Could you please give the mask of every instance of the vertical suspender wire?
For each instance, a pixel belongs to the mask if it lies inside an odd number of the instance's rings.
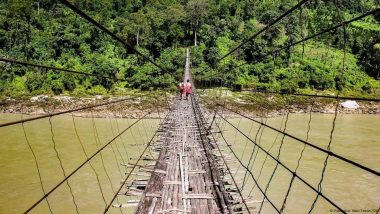
[[[148,119],[144,119],[143,121],[142,119],[141,126],[142,126],[141,128],[143,129],[143,133],[141,133],[140,128],[140,126],[138,126],[139,137],[140,136],[145,136],[146,139],[143,139],[144,144],[149,142],[149,135],[147,131],[147,128],[150,126],[146,124],[148,122],[143,122],[147,120]],[[154,159],[154,157],[152,153],[151,152],[150,148],[147,149],[149,150],[147,150],[152,159]],[[155,97],[154,100],[156,100]],[[158,106],[157,107],[158,109]]]
[[[220,133],[222,133],[224,129],[225,125],[226,122],[221,120],[220,118],[219,125],[222,121],[223,122],[221,126],[223,128],[220,128]],[[224,179],[224,177],[228,174],[226,173],[225,173],[222,178],[223,181]],[[214,123],[217,124],[217,122]],[[226,144],[227,146],[229,145],[227,144]]]
[[[122,143],[124,142],[121,142],[121,138],[119,138],[116,142],[115,140],[115,144],[117,155],[118,153],[123,164],[125,163],[125,158],[124,160],[123,156],[120,151],[117,143],[118,141]],[[110,128],[112,133],[112,137],[116,136],[114,130],[114,125],[113,127],[111,118],[108,118],[109,124],[110,124]],[[115,157],[118,165],[121,165],[117,159],[117,157]],[[121,177],[123,178],[124,173],[123,173]],[[117,132],[118,133],[119,133],[118,129]],[[122,171],[124,172],[126,171]]]
[[[274,169],[266,186],[264,192],[265,195],[267,191],[268,190],[272,180],[274,176],[279,165],[279,161],[278,163],[277,161]],[[277,160],[280,160],[281,150],[282,152],[282,147],[284,143],[285,135],[283,135],[281,140],[277,155]],[[289,117],[289,110],[287,110],[285,121],[284,129],[284,133],[286,130]],[[264,201],[265,200],[263,200],[260,206],[259,213],[260,214],[263,207]]]
[[[94,119],[93,112],[92,110],[91,112],[91,118],[94,132],[95,142],[97,146],[97,150],[98,149],[102,146],[100,140],[99,135],[96,124]],[[100,156],[102,165],[106,175],[110,184],[111,189],[114,194],[115,192],[113,188],[113,185],[112,180],[109,175],[105,165],[103,157],[102,152],[99,153]],[[116,161],[117,168],[119,172],[121,177],[123,178],[123,176],[119,167],[119,165]],[[110,145],[113,152],[114,152],[112,146],[113,145]],[[119,209],[120,213],[123,213],[121,209]],[[115,153],[114,154],[115,156]]]
[[[163,111],[159,109],[161,108],[157,108],[158,118],[159,120],[159,124],[162,123],[163,118],[161,118],[161,111]],[[166,106],[168,103],[166,91],[164,91],[162,92],[164,96],[163,95],[165,104]],[[169,112],[169,109],[168,110]]]
[[[77,139],[85,156],[86,156],[86,159],[89,159],[89,157],[85,149],[82,141],[79,135],[75,121],[74,116],[75,115],[71,114],[73,125]],[[101,194],[101,195],[106,207],[107,203],[104,194],[99,177],[99,175],[92,164],[92,163],[90,160],[89,163],[90,167],[94,173],[96,177],[98,186]]]
[[[110,146],[113,154],[114,160],[115,158],[115,163],[117,167],[118,171],[119,169],[121,179],[125,178],[124,177],[123,175],[125,175],[121,172],[120,165],[121,165],[118,160],[117,157],[117,156],[113,147],[112,144]],[[112,136],[114,139],[115,135],[113,131],[112,124],[111,122]],[[119,210],[121,214],[123,214],[124,213],[122,209],[121,208],[120,206],[119,209]],[[117,140],[115,143],[116,149],[117,147]],[[118,203],[120,203],[119,200],[118,201],[117,199]],[[120,152],[119,153],[120,155]]]
[[[147,136],[142,134],[141,131],[140,124],[138,127],[137,125],[137,130],[138,134],[141,138],[144,143],[148,141],[148,137]],[[142,127],[144,123],[143,122],[145,121],[141,121],[141,125]]]
[[[105,209],[103,213],[103,214],[107,213],[112,204],[112,203],[117,197],[117,195],[126,183],[134,170],[137,166],[138,162],[141,160],[143,155],[146,151],[153,141],[159,129],[162,127],[163,123],[161,123],[158,128],[157,130],[145,147],[143,151],[138,158],[135,164],[133,164],[133,166],[130,172],[129,172],[124,180],[117,191],[117,193],[114,193],[114,195],[110,202]],[[168,117],[168,114],[167,114],[164,120]]]
[[[306,144],[304,144],[297,162],[297,165],[295,169],[295,173],[293,174],[286,194],[281,207],[280,212],[282,214],[286,206],[287,199],[289,195],[293,184],[295,179],[295,175],[300,165],[301,160],[303,156],[303,154],[306,148]],[[312,114],[314,102],[314,100],[313,100],[311,105],[309,113],[308,126],[306,134],[305,142],[309,140],[309,135],[311,128]]]
[[[249,140],[247,139],[246,138],[245,143],[242,154],[240,158],[241,159],[243,159],[244,155],[245,154],[248,143]],[[253,127],[254,123],[252,121],[249,131],[249,135],[250,137]],[[240,169],[241,165],[238,165],[238,167],[234,175],[232,176],[236,177],[237,173]]]
[[[140,146],[142,146],[147,142],[146,140],[148,139],[143,139],[147,136],[143,136],[141,133],[140,126],[142,125],[138,125],[136,128],[137,130],[138,140],[140,140],[140,142],[138,146],[139,151],[140,153]]]
[[[237,132],[238,134],[237,129],[234,136],[234,140],[233,143],[228,145],[230,147],[235,146],[237,139],[236,141],[237,137]],[[239,128],[240,126],[240,122],[241,124],[242,116],[241,118],[240,116],[239,121],[237,125]],[[238,172],[239,170],[239,167],[237,167],[234,173],[235,176]]]
[[[99,147],[99,142],[98,144],[99,139],[95,125],[94,116],[92,110],[91,113],[91,119],[92,123],[93,135],[96,146],[96,147],[98,150],[101,145]],[[108,180],[110,185],[110,187],[113,193],[115,193],[114,189],[113,188],[113,184],[105,166],[103,158],[102,151],[100,151],[99,154],[101,162],[101,164]]]
[[[343,34],[344,39],[343,50],[343,55],[342,70],[338,73],[339,79],[339,83],[337,81],[336,84],[341,84],[342,85],[337,85],[338,92],[337,93],[335,109],[334,116],[332,124],[332,127],[330,132],[328,145],[326,150],[330,152],[333,138],[334,130],[335,132],[336,121],[338,113],[339,103],[339,97],[341,88],[343,84],[342,81],[343,75],[345,71],[345,67],[347,43],[347,39],[346,24],[343,24]],[[323,167],[320,180],[318,184],[318,191],[322,193],[322,186],[324,178],[325,173],[330,155],[329,152],[326,156]],[[311,214],[319,198],[320,194],[317,194],[317,195],[314,200],[308,213]],[[333,0],[334,4],[336,8],[342,22],[343,23],[343,20],[336,2],[336,0]]]
[[[268,158],[268,155],[266,155],[259,171],[258,175],[257,180],[260,180],[262,173],[262,171],[265,165]],[[277,133],[275,138],[268,151],[269,152],[270,152],[276,143],[278,138],[279,137],[281,133]],[[282,130],[284,123],[286,115],[284,114],[281,120],[280,130]],[[251,189],[248,195],[248,196],[252,196],[251,195],[256,186],[255,184]],[[252,172],[252,167],[250,169]],[[260,144],[260,141],[259,142]]]
[[[111,143],[110,147],[111,147],[112,154],[113,152],[113,157],[115,160],[116,167],[119,172],[119,173],[121,177],[122,179],[123,177],[123,173],[121,171],[120,164],[119,166],[118,161],[116,157],[116,154],[112,145]],[[97,127],[96,124],[95,120],[93,118],[93,124],[96,136],[98,140],[99,146],[100,148],[102,145],[100,141],[99,132]]]
[[[251,153],[248,163],[247,168],[249,169],[251,165],[256,149],[256,145],[254,145],[254,146]],[[248,171],[246,170],[244,175],[241,189],[243,189],[246,183],[247,175],[248,175]],[[260,124],[258,129],[255,135],[255,141],[256,141],[262,127],[262,124]],[[260,118],[261,122],[263,122],[263,118]],[[252,165],[253,167],[253,164]]]
[[[165,102],[167,106],[168,111],[170,111],[170,103],[167,97],[167,93],[165,92],[164,91],[165,98]],[[160,123],[165,119],[163,117]]]
[[[116,153],[114,148],[112,144],[110,146],[113,156],[113,157],[115,161],[116,167],[119,172],[121,179],[123,179],[123,175],[122,170],[121,170],[119,161],[118,161]],[[100,141],[99,133],[97,128],[96,123],[94,119],[92,119],[94,128],[95,129],[95,133],[97,137],[99,144],[100,148],[102,145]],[[111,131],[112,135],[111,139],[115,136],[114,132],[112,128],[112,125],[111,127]],[[117,141],[115,140],[116,141],[115,144],[117,144]],[[106,118],[103,119],[106,120]]]
[[[239,188],[235,179],[228,165],[220,148],[218,144],[215,140],[214,134],[211,135],[213,140],[214,141],[219,153],[220,153],[222,159],[224,164],[226,167],[228,172],[231,176],[231,180],[232,179],[235,186],[243,203],[246,208],[248,213],[251,214],[251,213],[248,206],[247,205],[242,193],[242,192]],[[215,119],[216,115],[216,111],[215,110],[213,118]],[[209,125],[212,126],[212,123]]]
[[[54,137],[53,126],[51,121],[52,117],[48,117],[50,118],[48,120],[50,125],[51,139],[53,143],[53,148],[55,152],[56,156],[59,161],[60,167],[65,178],[66,178],[66,173],[61,159],[57,149],[56,147],[56,143]],[[66,183],[70,191],[71,197],[72,195],[72,200],[73,202],[77,213],[79,214],[79,209],[77,204],[71,187],[68,180],[66,180]]]
[[[259,136],[260,141],[257,143],[260,145],[261,138],[265,128],[265,126],[263,126],[263,123],[266,124],[267,120],[267,117],[265,117],[265,122],[263,122],[263,119],[262,117],[260,118],[261,122],[255,136],[255,140],[253,141],[257,142],[257,138],[261,130],[260,138]],[[257,156],[259,152],[259,151],[258,147],[255,155],[253,161],[252,160],[254,154],[256,149],[256,144],[255,144],[250,157],[247,168],[251,170],[252,170],[253,167]],[[244,188],[246,181],[248,171],[246,170],[245,174],[244,175],[242,186],[242,190]],[[273,74],[275,70],[275,52],[273,55],[273,68],[272,66],[273,72],[272,70]],[[251,194],[252,191],[255,186],[254,185],[249,194]],[[263,162],[263,167],[265,163],[266,162]]]
[[[127,158],[127,162],[123,163],[126,165],[127,165],[129,161],[128,161],[130,156],[129,155],[125,145],[125,140],[124,142],[123,136],[120,136],[120,138],[122,146]],[[114,117],[116,118],[116,128],[118,133],[120,133],[119,120],[114,113]],[[128,141],[126,142],[127,144],[128,146]]]
[[[154,134],[154,130],[156,130],[156,128],[154,124],[155,123],[154,118],[154,117],[151,118],[146,120],[146,123],[143,123],[144,127],[145,135],[147,136],[147,140],[146,143],[150,142],[149,141],[149,137]],[[154,102],[153,108],[157,108],[157,113],[159,118],[160,118],[160,104],[159,99],[163,97],[157,96],[152,99]],[[149,155],[150,155],[152,160],[156,159],[155,158],[155,157],[151,150],[151,147],[149,147],[148,150]],[[166,93],[164,90],[163,92],[162,92],[166,97]],[[162,121],[163,120],[159,119],[159,125]]]
[[[273,203],[267,196],[262,189],[258,184],[258,180],[254,177],[252,172],[248,169],[248,167],[244,165],[242,161],[240,160],[236,154],[237,153],[232,152],[232,153],[240,164],[246,169],[251,176],[253,180],[258,187],[260,191],[263,195],[263,199],[267,199],[267,200],[275,210],[279,213],[279,211],[275,205]],[[220,134],[227,146],[231,151],[233,149],[230,147],[228,147],[228,142],[224,136],[222,132],[220,132]],[[218,129],[221,130],[218,124],[216,124]]]
[[[254,141],[258,143],[258,145],[261,145],[261,142],[262,136],[264,132],[265,126],[262,126],[262,128],[258,137],[259,138],[254,139],[256,140]],[[253,159],[252,163],[250,167],[250,170],[252,170],[252,168],[253,168],[256,161],[256,159],[258,155],[259,151],[258,147],[256,147],[257,151],[256,149],[256,153]],[[267,117],[265,117],[262,121],[263,124],[266,124],[267,122]]]
[[[62,171],[64,178],[66,178],[66,172],[63,166],[63,163],[60,156],[58,151],[56,147],[55,135],[54,134],[52,120],[51,122],[52,117],[51,115],[48,119],[49,125],[50,126],[51,138],[53,144],[53,148],[55,152],[57,158],[59,162],[60,167]],[[66,180],[66,183],[69,189],[72,199],[73,203],[75,207],[76,213],[79,214],[79,209],[77,204],[76,201],[75,197],[73,193],[72,188],[69,182],[69,180]],[[48,114],[50,111],[51,110],[48,110]],[[48,106],[52,106],[51,104]]]
[[[117,158],[117,154],[115,152],[112,143],[110,146],[114,156],[115,162],[116,163],[118,170],[119,168],[121,179],[125,178],[123,177],[124,173],[121,172],[120,164]],[[111,125],[112,137],[113,139],[116,136],[113,129],[112,122],[109,117],[110,125]],[[117,142],[115,139],[115,145],[116,149],[120,156],[123,162],[124,162],[124,160],[117,146]],[[122,209],[121,208],[120,206],[119,209],[120,213],[124,213]],[[124,169],[126,169],[125,167]]]
[[[139,153],[141,153],[140,146],[142,146],[144,144],[139,137],[140,135],[137,133],[138,136],[136,138],[136,135],[135,135],[133,130],[131,130],[131,135],[134,140],[136,143],[137,144],[135,144]],[[135,129],[136,132],[138,132],[138,126],[136,126]]]
[[[303,154],[306,148],[306,144],[304,144],[297,162],[297,167],[296,165],[295,173],[292,174],[291,180],[288,187],[283,201],[280,209],[280,213],[283,213],[284,209],[285,209],[287,200],[293,185],[295,178],[295,174],[296,174],[300,164],[300,162],[303,156]],[[305,141],[308,141],[311,127],[312,113],[314,102],[314,100],[313,100],[310,108],[309,115],[308,126],[306,134],[306,138]],[[303,27],[304,29],[303,21],[302,23],[303,17],[302,19],[303,13],[303,7],[300,7],[300,13],[299,20],[301,31],[301,39],[303,40],[305,37]],[[302,60],[304,59],[305,47],[305,41],[303,41],[302,44],[302,54],[301,58]],[[327,55],[326,58],[327,60]],[[298,74],[297,77],[298,79]],[[285,129],[284,132],[286,131]]]
[[[45,196],[46,194],[46,192],[43,183],[41,173],[38,162],[37,157],[35,153],[27,136],[26,129],[25,131],[24,123],[21,123],[24,136],[27,143],[28,147],[32,154],[33,155],[34,161],[36,167],[39,180],[42,191]],[[52,209],[49,201],[47,197],[45,200],[46,200],[48,207],[50,213],[53,214]],[[22,113],[21,120],[23,116],[23,114]]]
[[[142,127],[144,131],[146,138],[147,138],[146,141],[143,142],[148,142],[149,135],[147,131],[147,129],[149,126],[147,128],[146,122],[145,124],[143,120],[142,122],[142,126],[144,127]],[[152,159],[154,159],[154,157],[152,153],[151,152],[151,151],[149,147],[148,152]]]

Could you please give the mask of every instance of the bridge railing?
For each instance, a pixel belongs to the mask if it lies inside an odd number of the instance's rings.
[[[219,151],[226,159],[225,164],[229,166],[225,176],[233,180],[238,186],[236,190],[245,206],[246,211],[250,209],[259,213],[277,213],[290,212],[305,213],[334,212],[346,213],[358,210],[376,213],[380,213],[380,204],[376,202],[368,202],[357,196],[345,196],[349,194],[373,194],[372,188],[379,189],[379,170],[365,161],[356,159],[349,155],[334,150],[334,143],[339,125],[338,114],[341,109],[340,105],[342,100],[353,100],[368,103],[380,103],[380,98],[373,98],[346,96],[341,96],[342,78],[346,68],[346,58],[348,35],[347,29],[351,23],[380,12],[378,7],[348,20],[344,20],[338,5],[338,1],[333,1],[338,18],[332,25],[309,36],[305,36],[301,29],[302,38],[274,49],[267,53],[263,53],[253,61],[247,62],[232,67],[218,73],[210,80],[195,76],[195,80],[199,89],[198,93],[210,110],[215,110],[213,116],[209,115],[212,125],[210,129]],[[305,42],[327,34],[331,34],[330,42],[339,35],[334,34],[338,28],[343,28],[343,59],[335,82],[337,89],[337,93],[333,95],[309,94],[290,91],[274,91],[255,89],[238,89],[237,98],[231,95],[231,89],[236,89],[231,82],[231,72],[244,66],[259,63],[273,56],[273,65],[270,69],[274,72],[277,66],[275,61],[282,51],[290,51],[295,45],[302,45],[302,60],[305,53]],[[334,106],[330,129],[326,129],[326,138],[321,142],[310,141],[310,135],[312,131],[313,113],[319,100],[325,103],[327,98]],[[308,118],[304,130],[306,137],[300,137],[289,131],[289,118],[291,114],[291,106],[296,98],[307,100],[304,104],[307,108]],[[302,25],[302,7],[309,1],[298,1],[300,2],[217,60],[217,63],[228,63],[227,57],[241,57],[237,51],[257,38],[267,30],[297,9],[300,13],[300,21]],[[275,94],[286,100],[291,100],[282,109],[283,117],[280,124],[268,124],[268,114],[270,110],[265,102],[269,102]],[[351,187],[346,190],[334,188],[334,178],[339,179]],[[257,111],[254,117],[247,114],[254,114],[248,110],[253,105]],[[263,96],[264,102],[254,103],[258,96]],[[315,159],[315,163],[305,166],[305,161]],[[365,186],[350,186],[350,182],[361,183]],[[250,92],[258,94],[246,100],[242,97],[248,97]],[[294,145],[294,150],[288,149]],[[203,73],[207,68],[198,73]]]
[[[162,117],[166,110],[161,108],[159,102],[163,94],[150,94],[149,102],[156,101],[154,112],[134,111],[123,116],[131,119],[122,119],[117,116],[115,111],[111,117],[101,118],[96,118],[99,108],[119,108],[123,106],[127,107],[126,102],[141,102],[145,97],[138,96],[116,100],[35,117],[22,115],[20,120],[8,122],[0,124],[0,130],[5,138],[2,143],[13,148],[19,148],[15,152],[16,156],[10,156],[8,160],[4,160],[4,164],[9,164],[9,167],[17,167],[17,172],[24,175],[26,183],[21,186],[33,181],[31,187],[23,188],[25,192],[17,188],[17,198],[12,199],[7,198],[7,204],[14,209],[27,213],[33,211],[44,212],[48,211],[52,213],[64,209],[66,213],[69,209],[68,195],[70,195],[73,207],[78,214],[82,210],[101,210],[101,203],[97,200],[101,199],[104,203],[104,208],[106,212],[115,200],[119,201],[118,194],[125,185],[127,181],[134,177],[133,173],[138,163],[144,161],[145,156],[152,158],[148,148],[156,134]],[[24,140],[5,133],[21,133]],[[17,154],[22,155],[22,159],[17,162]],[[19,181],[20,174],[14,178]],[[32,163],[23,165],[25,161]],[[85,202],[88,198],[93,202]],[[25,202],[19,204],[20,200]],[[118,183],[122,180],[122,185]],[[38,191],[37,183],[40,187]],[[113,193],[111,198],[109,193]],[[94,193],[89,195],[87,192]]]
[[[9,142],[13,142],[12,148],[21,148],[14,152],[24,157],[20,162],[34,163],[19,166],[15,156],[11,156],[3,163],[9,167],[17,167],[19,174],[15,176],[15,180],[20,181],[20,176],[25,178],[26,184],[17,184],[17,186],[31,184],[22,190],[15,186],[16,194],[6,193],[5,202],[13,211],[26,213],[33,212],[44,213],[65,212],[97,212],[102,209],[105,214],[114,203],[121,204],[127,194],[123,189],[130,180],[136,176],[135,170],[139,163],[154,159],[149,146],[155,137],[165,114],[168,110],[168,98],[165,91],[133,95],[128,97],[112,99],[108,102],[102,102],[86,106],[74,105],[75,108],[67,110],[54,110],[52,101],[47,114],[39,116],[27,116],[21,113],[21,119],[15,120],[7,120],[0,124],[0,132],[5,133],[4,144],[9,145]],[[164,72],[164,69],[153,60],[116,35],[68,1],[62,0],[61,3],[100,30],[122,45],[128,53],[135,53]],[[81,75],[114,81],[126,81],[126,79],[91,73],[65,68],[1,57],[0,61],[12,64],[33,67],[47,71],[51,70],[68,73],[74,75]],[[130,107],[135,104],[142,106],[142,102],[149,102],[149,107],[131,108],[131,113],[124,109],[120,112],[123,107]],[[97,112],[107,109],[113,109],[106,118],[98,118]],[[8,134],[11,132],[22,133],[24,140]],[[9,184],[13,182],[8,178],[4,183]],[[119,198],[119,193],[125,197]],[[20,145],[26,142],[26,146]],[[121,213],[125,212],[120,208]]]

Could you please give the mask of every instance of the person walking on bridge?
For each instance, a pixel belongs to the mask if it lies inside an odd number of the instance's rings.
[[[186,92],[184,81],[182,80],[180,84],[178,86],[179,91],[180,95],[180,99],[181,101]]]
[[[186,101],[188,99],[188,95],[191,94],[192,94],[192,86],[189,80],[190,79],[187,79],[186,86]]]

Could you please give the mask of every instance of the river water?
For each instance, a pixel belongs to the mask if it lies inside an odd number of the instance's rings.
[[[345,162],[333,157],[329,157],[321,187],[322,194],[347,212],[354,213],[376,213],[380,205],[380,177],[374,175]],[[380,172],[380,115],[344,115],[338,115],[330,149],[336,154]],[[243,164],[247,165],[252,154],[250,169],[259,186],[264,192],[267,187],[266,193],[271,202],[280,209],[282,205],[293,175],[279,164],[274,175],[273,172],[276,166],[276,161],[265,153],[251,142],[225,121],[216,119],[224,133],[225,139],[236,154],[242,160]],[[261,127],[257,124],[247,119],[236,118],[227,120],[241,130],[275,158],[277,158],[279,149],[282,141],[281,152],[279,158],[282,163],[292,171],[295,171],[304,144],[280,134],[268,128]],[[297,168],[297,175],[317,190],[321,177],[326,157],[327,155],[307,145]],[[299,179],[295,177],[283,213],[308,213],[317,195],[310,187]],[[322,114],[312,114],[308,138],[308,142],[321,148],[326,149],[329,142],[334,115]],[[306,139],[310,114],[290,114],[286,126],[286,132],[305,140]],[[243,194],[252,196],[250,206],[259,210],[263,196],[251,176],[247,174],[247,181],[243,189]],[[320,196],[314,207],[314,213],[333,213],[338,211]],[[243,184],[245,171],[236,160],[231,166],[240,188]],[[267,119],[266,123],[278,129],[284,130],[285,126],[286,116]],[[234,157],[219,134],[217,137],[224,154],[232,158]],[[276,213],[269,202],[265,202],[262,208],[262,213]],[[268,183],[273,173],[273,177],[269,185]]]
[[[44,188],[47,192],[52,188],[63,179],[63,173],[54,148],[54,143],[67,176],[72,171],[87,159],[81,147],[80,140],[86,152],[90,156],[112,139],[116,135],[137,120],[131,119],[84,118],[67,116],[58,116],[51,119],[51,126],[48,119],[43,119],[30,122],[24,124],[25,134],[21,125],[8,126],[0,129],[0,213],[20,213],[24,211],[43,195],[34,158],[28,146],[28,141],[35,154],[39,167]],[[81,213],[102,213],[105,207],[101,192],[108,204],[116,190],[120,187],[120,183],[125,177],[125,172],[130,170],[120,163],[134,162],[154,133],[159,123],[159,119],[144,119],[123,134],[121,138],[117,138],[114,142],[91,160],[94,170],[87,164],[83,167],[69,179],[69,184],[75,197],[75,201]],[[64,183],[53,193],[48,198],[53,213],[76,213],[68,185]],[[7,114],[0,114],[0,123],[21,119],[21,115]],[[34,209],[32,213],[49,213],[47,202],[45,201]],[[126,197],[119,197],[114,203],[126,203]],[[111,209],[111,213],[121,213],[118,209]],[[129,213],[134,210],[130,208],[123,213]],[[96,175],[98,175],[101,187],[99,187]],[[132,201],[135,198],[127,198]],[[78,134],[76,135],[75,126]]]
[[[0,213],[19,213],[24,211],[43,195],[34,157],[28,145],[33,149],[39,168],[44,189],[48,191],[64,177],[56,151],[57,151],[66,175],[73,171],[86,157],[81,147],[81,141],[87,154],[92,155],[95,151],[136,120],[129,119],[85,118],[65,116],[51,118],[51,123],[46,119],[25,123],[23,128],[20,124],[0,129]],[[108,203],[124,178],[127,168],[119,163],[134,162],[144,147],[158,127],[159,121],[154,119],[146,119],[138,123],[104,150],[91,161],[93,170],[88,163],[69,179],[69,184],[75,197],[75,202],[82,213],[101,213],[105,206],[102,195]],[[380,202],[380,178],[334,158],[329,158],[321,188],[323,194],[341,207],[349,211],[378,209]],[[380,172],[380,115],[338,115],[330,151]],[[264,190],[275,167],[275,161],[259,150],[242,135],[236,132],[232,126],[217,120],[224,132],[224,136],[237,156],[242,159],[243,164],[247,164],[254,150],[252,172],[260,187]],[[228,120],[240,129],[276,158],[283,136],[267,128],[263,128],[247,119],[235,118]],[[296,173],[317,190],[326,155],[310,147],[306,147]],[[283,213],[307,213],[316,196],[315,192],[297,178],[295,178]],[[312,114],[308,142],[325,149],[328,144],[332,125],[333,115],[319,114]],[[267,190],[268,197],[277,207],[281,207],[291,179],[291,174],[279,165]],[[53,213],[75,213],[75,208],[68,184],[64,182],[48,199]],[[304,145],[285,136],[281,149],[280,160],[288,167],[294,171]],[[309,114],[291,114],[286,125],[287,132],[305,140],[308,126]],[[243,191],[244,195],[251,195],[250,206],[258,210],[262,195],[249,174]],[[230,165],[239,185],[243,185],[244,171],[235,160]],[[315,205],[315,213],[330,213],[331,206],[320,197]],[[267,119],[266,123],[279,129],[284,129],[285,117]],[[22,115],[0,114],[0,123],[20,119]],[[216,135],[225,155],[233,160],[233,155],[223,141],[220,135]],[[31,213],[50,213],[45,200]],[[264,202],[263,213],[275,213],[268,202]],[[136,198],[119,197],[114,203],[125,203]],[[134,208],[126,208],[123,213],[132,213]],[[119,209],[111,209],[111,213],[120,213]],[[99,187],[96,174],[101,182]]]

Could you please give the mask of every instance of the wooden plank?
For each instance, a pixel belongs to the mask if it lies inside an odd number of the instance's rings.
[[[138,202],[134,202],[136,203],[126,204],[112,204],[112,207],[117,208],[121,208],[134,207],[138,206]]]
[[[190,175],[199,174],[203,174],[207,172],[204,170],[189,170],[188,173]]]
[[[146,168],[140,168],[140,170],[153,173],[157,173],[166,174],[166,171],[161,170],[157,170]]]
[[[189,199],[214,199],[214,196],[211,194],[186,194],[182,196],[182,198]]]

